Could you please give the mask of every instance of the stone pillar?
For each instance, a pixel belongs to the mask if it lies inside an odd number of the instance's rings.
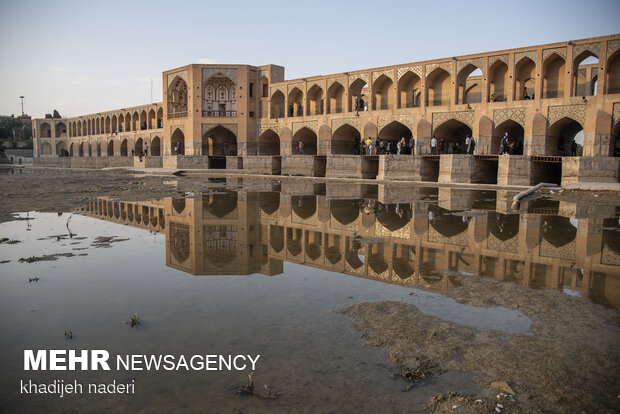
[[[529,156],[511,155],[506,154],[499,157],[498,164],[498,169],[497,184],[500,185],[525,185],[523,186],[531,185],[531,162]]]
[[[471,183],[471,179],[474,171],[474,157],[463,154],[444,154],[440,156],[439,173],[438,183]]]

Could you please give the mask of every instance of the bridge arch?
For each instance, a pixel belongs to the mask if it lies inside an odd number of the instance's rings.
[[[272,95],[270,101],[270,117],[275,119],[280,118],[285,118],[285,99],[284,95],[280,90],[276,90]]]
[[[431,205],[428,211],[433,213],[432,218],[430,221],[431,226],[439,233],[445,237],[450,238],[468,230],[469,222],[464,222],[460,216],[452,214],[447,210],[437,206]]]
[[[412,215],[411,206],[408,204],[390,204],[388,205],[383,205],[382,209],[376,213],[377,220],[387,229],[392,232],[396,231],[406,226],[409,222]]]
[[[569,117],[564,117],[550,125],[547,131],[546,148],[546,155],[568,156],[571,155],[571,145],[577,133],[583,130],[582,125],[577,121]]]
[[[271,129],[267,129],[259,136],[258,149],[258,155],[280,155],[280,138],[278,134]]]
[[[344,226],[345,226],[354,222],[358,219],[359,215],[359,208],[357,204],[356,200],[330,200],[330,212],[333,218],[339,223]]]
[[[40,155],[44,156],[51,155],[52,155],[52,148],[49,142],[42,142],[40,146]]]
[[[421,80],[419,76],[411,71],[407,71],[400,79],[398,82],[398,108],[408,108],[419,107],[421,103]]]
[[[443,149],[443,153],[457,153],[462,152],[465,148],[465,142],[466,136],[472,134],[472,129],[467,125],[455,119],[450,119],[434,129],[433,135],[440,141],[443,139],[445,143],[445,148]]]
[[[185,140],[184,133],[178,127],[173,133],[171,137],[171,155],[185,155]]]
[[[457,103],[481,103],[481,79],[474,81],[471,79],[479,79],[483,74],[482,69],[470,63],[461,69],[457,76]]]
[[[107,145],[107,156],[114,156],[114,141],[110,139]]]
[[[382,73],[374,82],[372,88],[372,110],[385,110],[390,109],[394,106],[395,98],[392,79]]]
[[[225,193],[220,193],[203,195],[202,199],[203,211],[203,218],[208,218],[207,214],[219,218],[224,218],[237,210],[238,200],[238,194],[235,192],[227,192]]]
[[[217,125],[204,133],[202,137],[202,155],[235,156],[237,155],[237,137],[233,132],[221,125]]]
[[[148,122],[147,127],[148,129],[152,129],[155,127],[156,123],[156,113],[154,109],[152,107],[149,111],[148,116]]]
[[[327,91],[327,113],[332,114],[338,113],[342,113],[343,111],[344,95],[345,91],[344,86],[337,81],[330,85]]]
[[[56,143],[56,155],[60,157],[63,157],[68,155],[68,153],[66,143],[65,141],[60,141]]]
[[[306,127],[304,127],[296,132],[293,137],[292,142],[292,154],[299,154],[299,142],[302,141],[304,145],[303,150],[305,155],[317,155],[317,136],[315,132]]]
[[[435,68],[426,78],[427,106],[441,106],[450,104],[451,100],[450,96],[451,86],[451,75],[445,70],[441,68]]]
[[[521,100],[525,99],[525,90],[527,90],[527,95],[529,98],[533,98],[535,93],[535,81],[536,65],[533,60],[527,57],[523,57],[515,66],[515,93],[514,100]]]
[[[610,56],[607,62],[607,93],[610,94],[620,93],[620,48]]]
[[[128,143],[127,139],[123,139],[120,146],[120,150],[121,156],[127,156],[128,154]]]
[[[413,136],[410,128],[401,123],[397,121],[392,121],[392,122],[383,127],[379,132],[379,137],[385,141],[389,141],[396,145],[401,138],[405,138],[407,145],[409,144],[409,139]]]
[[[303,196],[293,196],[291,200],[292,209],[300,218],[304,219],[308,219],[316,214],[317,209],[317,205],[316,196],[312,195],[307,195]]]
[[[597,94],[595,88],[597,76],[595,74],[591,79],[587,79],[585,75],[589,72],[581,65],[594,64],[599,64],[599,59],[598,55],[587,49],[586,49],[573,59],[572,72],[572,96],[589,96]]]
[[[306,115],[319,115],[323,114],[324,110],[324,104],[323,89],[319,86],[315,84],[308,90],[307,94],[306,111]]]
[[[151,140],[150,151],[150,155],[153,156],[161,156],[161,139],[157,136],[156,136]]]
[[[542,98],[560,98],[564,97],[564,89],[565,87],[564,83],[566,69],[565,68],[566,60],[554,52],[553,54],[546,59],[543,64],[543,91]]]
[[[506,132],[508,133],[509,141],[512,145],[510,148],[508,153],[514,155],[523,155],[524,135],[524,129],[521,124],[511,119],[509,119],[494,127],[491,143],[490,154],[498,154],[502,138]]]
[[[143,139],[141,138],[139,138],[135,141],[134,146],[134,155],[137,156],[141,156],[143,152]]]
[[[493,95],[496,101],[507,101],[507,88],[509,81],[508,70],[508,66],[505,62],[498,60],[490,66],[488,73],[488,81],[489,89],[488,93],[489,99],[490,101]]]
[[[259,204],[261,209],[265,214],[270,215],[278,211],[280,204],[280,192],[264,192],[259,194]]]
[[[186,116],[188,108],[187,103],[187,97],[188,91],[187,84],[181,77],[177,75],[170,84],[168,88],[168,115],[171,117],[179,117]]]
[[[332,154],[359,154],[359,145],[361,140],[361,136],[358,129],[348,124],[343,124],[332,134],[331,143],[331,150]]]
[[[287,116],[291,117],[302,116],[303,114],[303,107],[304,93],[298,87],[294,87],[288,94],[288,101]]]
[[[350,84],[349,89],[349,96],[348,111],[350,112],[356,110],[355,103],[357,99],[364,99],[367,106],[370,107],[370,102],[367,102],[365,95],[363,95],[364,90],[368,88],[367,82],[361,78],[358,78]],[[363,110],[364,108],[359,109]]]
[[[284,227],[274,225],[270,225],[269,230],[269,239],[270,245],[274,252],[278,253],[282,251],[284,247]]]

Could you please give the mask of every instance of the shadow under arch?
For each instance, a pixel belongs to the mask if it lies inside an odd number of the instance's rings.
[[[381,211],[376,213],[376,218],[384,227],[393,232],[405,226],[409,223],[411,215],[411,206],[408,204],[390,204],[386,205],[383,205]]]
[[[520,218],[519,214],[504,214],[496,212],[490,212],[488,219],[488,224],[489,230],[497,239],[504,241],[511,239],[519,234],[519,222]]]
[[[305,195],[303,196],[293,196],[291,202],[292,208],[296,215],[303,219],[307,219],[313,216],[316,212],[317,205],[316,200],[316,196],[312,195]]]
[[[202,196],[203,204],[203,212],[219,218],[222,218],[236,210],[237,206],[237,192],[233,192],[206,194]]]
[[[267,214],[270,215],[274,213],[279,209],[280,203],[280,192],[264,192],[259,194],[259,205],[262,211]]]
[[[430,222],[431,226],[438,232],[445,237],[449,238],[462,233],[468,229],[469,222],[464,222],[461,216],[450,214],[450,211],[437,206],[429,206],[429,212],[433,212]]]
[[[332,217],[338,221],[341,225],[347,225],[357,220],[359,216],[359,209],[356,200],[332,200],[330,203],[330,210]]]
[[[571,242],[575,239],[577,232],[577,228],[575,228],[568,217],[556,216],[544,216],[541,218],[542,232],[542,237],[551,244],[557,248],[559,248]]]

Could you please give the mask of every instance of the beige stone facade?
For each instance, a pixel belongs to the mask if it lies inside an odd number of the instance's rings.
[[[472,175],[488,174],[487,180],[459,178],[461,182],[511,183],[511,165],[528,165],[530,181],[541,179],[560,182],[564,174],[578,177],[583,168],[572,162],[562,163],[562,159],[572,155],[571,145],[576,132],[584,131],[583,157],[613,157],[620,134],[620,34],[601,37],[468,55],[285,81],[282,66],[216,65],[194,64],[166,71],[162,74],[164,102],[61,120],[34,119],[35,155],[43,159],[65,154],[77,157],[136,156],[149,144],[149,156],[164,157],[150,163],[180,168],[243,168],[243,160],[256,155],[281,157],[281,174],[291,173],[286,157],[299,154],[301,140],[304,156],[327,156],[326,168],[311,168],[316,162],[303,162],[301,174],[315,174],[318,169],[337,177],[340,173],[334,165],[342,165],[342,174],[358,170],[358,163],[368,167],[357,175],[390,177],[389,165],[401,165],[396,162],[385,162],[383,172],[378,171],[377,163],[356,160],[350,157],[332,161],[342,155],[359,155],[359,139],[380,137],[387,142],[413,138],[415,156],[429,156],[431,136],[445,140],[444,153],[462,152],[466,135],[471,134],[476,142],[473,161],[462,157],[434,160],[444,165],[435,168],[423,160],[411,161],[409,174],[395,174],[404,179],[431,175],[429,180],[457,180],[458,171],[473,168]],[[510,136],[511,154],[503,157],[529,157],[525,162],[509,162],[500,169],[498,155],[501,138],[506,132]],[[611,161],[604,166],[617,169],[607,181],[619,181],[618,165]],[[197,161],[178,157],[202,157]],[[225,157],[240,157],[237,162]],[[245,162],[255,168],[256,162]],[[135,165],[145,162],[137,159]]]

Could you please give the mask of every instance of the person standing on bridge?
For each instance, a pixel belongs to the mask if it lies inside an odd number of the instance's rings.
[[[411,155],[415,155],[415,140],[412,135],[412,137],[409,140],[409,147],[410,153]]]
[[[503,155],[504,153],[508,152],[509,143],[508,132],[506,132],[503,137],[501,141],[500,146],[499,155]]]
[[[437,140],[435,136],[432,136],[430,143],[431,143],[431,155],[435,155],[436,154],[437,144]]]
[[[300,140],[298,144],[298,152],[300,155],[304,155],[304,144],[302,140]]]
[[[466,137],[465,143],[466,147],[466,154],[470,154],[471,142],[471,138],[469,134]]]

